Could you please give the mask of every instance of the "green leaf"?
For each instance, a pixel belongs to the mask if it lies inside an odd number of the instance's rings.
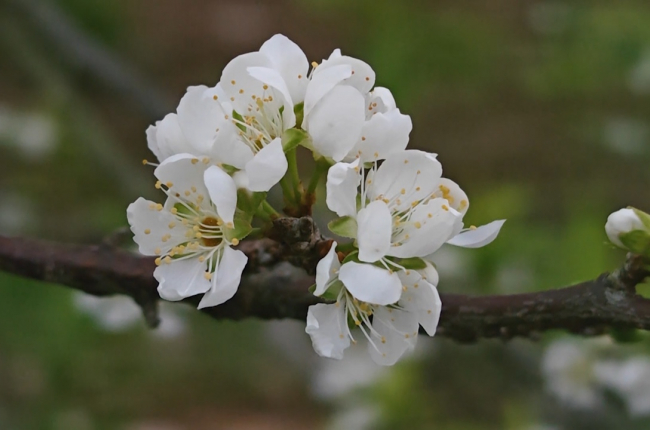
[[[637,329],[622,329],[612,328],[609,333],[616,342],[621,343],[632,343],[641,341],[643,338]]]
[[[237,189],[237,203],[238,209],[242,212],[241,219],[246,219],[251,220],[259,208],[260,204],[263,202],[266,197],[267,193],[265,192],[250,192],[244,189]]]
[[[282,136],[282,143],[283,149],[285,153],[295,148],[299,145],[303,144],[303,142],[309,140],[309,135],[304,131],[300,129],[293,128],[285,130]]]
[[[358,258],[358,251],[353,251],[347,255],[341,264],[344,264],[348,262],[360,262],[360,260]]]
[[[234,229],[224,229],[224,233],[227,239],[230,241],[235,238],[239,240],[243,239],[251,233],[252,229],[250,222],[246,219],[241,217],[241,215],[236,215],[234,219]]]
[[[414,257],[410,258],[407,258],[403,259],[398,263],[406,269],[416,270],[420,270],[424,269],[428,266],[427,265],[426,261],[418,257]]]
[[[350,216],[345,216],[333,220],[328,223],[328,227],[330,231],[342,237],[352,238],[356,238],[358,228],[356,219]]]
[[[633,207],[629,207],[629,209],[632,209],[637,216],[641,221],[646,228],[646,229],[650,230],[650,215],[638,209]]]
[[[637,254],[646,255],[650,255],[650,234],[643,230],[633,230],[626,233],[619,234],[619,238],[625,247],[632,252]]]

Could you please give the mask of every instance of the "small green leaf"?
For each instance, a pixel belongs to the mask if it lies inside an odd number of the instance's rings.
[[[643,338],[639,332],[635,329],[620,329],[612,328],[609,333],[614,340],[619,343],[632,343],[641,341]]]
[[[252,220],[252,218],[257,211],[259,207],[262,202],[266,198],[267,192],[252,192],[252,193],[245,189],[237,189],[237,205],[243,214],[242,214],[241,218],[244,219]]]
[[[285,153],[295,148],[299,145],[303,144],[303,142],[309,140],[309,135],[304,131],[300,129],[292,128],[285,131],[282,136],[282,143],[283,149]]]
[[[249,221],[245,219],[240,216],[235,216],[234,221],[234,229],[224,229],[225,237],[230,241],[235,238],[239,240],[243,239],[251,233],[252,227]]]
[[[358,251],[353,251],[347,255],[341,264],[344,264],[348,262],[360,262],[360,260],[358,258]]]
[[[641,221],[646,228],[646,229],[650,230],[650,215],[638,209],[633,207],[629,207],[629,209],[632,209],[637,216]]]
[[[424,269],[428,266],[427,265],[426,261],[418,257],[414,257],[410,258],[407,258],[403,259],[398,263],[406,269],[416,270],[420,270]]]
[[[620,240],[626,248],[632,252],[637,254],[646,255],[650,254],[650,234],[643,230],[632,230],[632,231],[625,233],[620,234],[619,237]]]
[[[329,230],[338,235],[342,237],[352,238],[356,238],[358,228],[356,219],[350,216],[345,216],[333,220],[328,223]]]

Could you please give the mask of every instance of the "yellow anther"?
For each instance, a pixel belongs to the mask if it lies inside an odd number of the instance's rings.
[[[193,226],[193,229],[196,233],[197,232],[201,229],[200,228],[198,225],[194,225],[196,226]]]
[[[157,181],[155,184],[155,188],[158,189],[160,189],[162,185],[161,182],[162,181]]]
[[[365,141],[366,139],[365,135],[364,137],[363,135],[361,138],[362,141]]]
[[[150,235],[151,231],[150,229],[146,229],[145,228],[144,233],[148,235],[149,233]]]
[[[176,223],[172,221],[172,223],[171,221],[168,226],[171,230],[172,229],[176,226]]]
[[[170,236],[171,235],[165,234],[167,235],[162,236],[161,240],[163,241],[161,242],[167,242],[169,240]]]
[[[161,247],[160,249],[159,247],[155,249],[154,252],[156,255],[160,255],[162,252]]]
[[[148,160],[147,159],[143,159],[142,162],[143,165],[147,165],[148,164]]]
[[[159,257],[155,259],[155,263],[157,266],[161,265],[162,261],[160,257]]]
[[[432,310],[427,310],[427,313],[430,314],[432,313]]]
[[[427,216],[428,218],[432,218],[432,214],[430,213],[428,213]]]
[[[379,156],[378,152],[376,152],[373,154],[375,158],[378,158]]]
[[[407,287],[406,286],[402,286],[402,289],[405,293],[407,291]]]
[[[231,242],[233,246],[237,246],[239,244],[239,240],[237,238],[233,238],[231,241]]]
[[[187,197],[188,196],[190,196],[191,192],[189,190],[185,190],[187,191],[184,191],[184,195]]]
[[[196,238],[199,239],[202,237],[202,233],[200,232],[196,232],[195,235]]]
[[[472,225],[468,228],[471,230],[475,230],[478,228],[474,225]]]
[[[355,320],[355,324],[356,326],[360,326],[361,324],[361,322],[357,320],[356,322]]]
[[[233,97],[229,98],[232,100],[230,101],[235,101],[235,98]]]
[[[468,204],[467,200],[461,200],[459,207],[460,210],[464,209]]]
[[[182,221],[181,221],[183,225],[188,225],[188,220],[186,219],[182,219]]]
[[[443,205],[441,206],[443,210],[448,211],[449,211],[449,207],[447,205]]]
[[[420,174],[422,172],[419,170],[417,170],[416,174]]]
[[[201,256],[198,258],[199,262],[204,262],[205,258],[204,256]]]
[[[416,191],[420,191],[421,188],[418,186],[417,188],[416,186]]]
[[[400,192],[403,196],[406,192],[405,188],[402,188],[400,191]]]
[[[232,85],[235,85],[236,83],[235,79],[234,81],[233,79],[231,82]]]
[[[216,100],[214,101],[218,100],[218,96],[217,95],[213,95],[213,100]]]
[[[405,338],[408,338],[406,339],[410,338],[410,335],[409,334],[405,334]]]
[[[192,192],[196,192],[197,190],[195,186],[191,186],[191,190]]]
[[[417,284],[416,282],[413,286],[414,288],[418,288],[419,286],[418,282]]]
[[[226,225],[227,228],[232,229],[234,226],[232,222],[228,222]]]
[[[419,222],[415,222],[414,224],[417,229],[421,228],[421,223]]]
[[[239,92],[239,94],[243,94],[244,93],[244,89],[240,89]]]
[[[301,79],[302,77],[302,76],[300,73],[298,76],[298,79]]]
[[[313,68],[317,68],[319,64],[317,62],[313,61],[311,64]]]
[[[344,335],[343,334],[339,334],[339,338],[342,339],[344,338]]]
[[[159,203],[156,206],[156,210],[158,211],[162,211],[163,207],[163,205]]]
[[[267,90],[269,88],[267,84],[264,84],[263,87],[264,90]]]
[[[193,158],[191,161],[192,164],[197,164],[199,160],[197,158]]]
[[[212,273],[208,272],[205,272],[204,274],[204,278],[207,280],[211,280],[212,277]]]
[[[178,211],[177,208],[173,207],[170,211],[171,213],[175,215],[175,213],[176,215]]]
[[[409,160],[407,159],[405,159],[404,162],[404,164],[408,164]]]
[[[229,119],[229,115],[225,115],[224,118],[224,119],[228,120]]]
[[[366,77],[365,80],[368,81],[370,80],[370,77]]]
[[[168,181],[165,185],[169,188],[173,187],[173,183],[170,181]]]
[[[386,343],[386,339],[383,335],[381,338],[381,342],[384,344]]]

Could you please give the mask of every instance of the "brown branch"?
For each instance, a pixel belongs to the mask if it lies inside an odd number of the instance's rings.
[[[637,329],[650,330],[650,301],[635,294],[635,285],[650,275],[643,260],[631,254],[622,268],[611,274],[604,274],[594,280],[563,288],[526,294],[483,296],[442,294],[443,309],[437,334],[462,342],[469,342],[484,338],[510,339],[515,336],[535,337],[547,330],[560,329],[584,335],[600,334],[612,329]],[[316,262],[329,247],[330,241],[322,238],[309,219],[286,219],[276,224],[274,237],[284,239],[281,243],[268,239],[245,241],[239,246],[250,258],[238,293],[225,304],[201,311],[217,319],[240,319],[254,317],[265,319],[288,318],[305,319],[308,306],[321,301],[306,290],[314,279],[295,265],[313,273]],[[157,321],[156,304],[159,299],[156,290],[157,284],[152,275],[155,266],[152,258],[136,255],[106,244],[96,246],[60,244],[28,239],[0,237],[0,270],[34,279],[61,284],[97,296],[123,294],[132,297],[142,308],[149,324],[154,325]],[[200,298],[193,297],[183,301],[196,305]]]

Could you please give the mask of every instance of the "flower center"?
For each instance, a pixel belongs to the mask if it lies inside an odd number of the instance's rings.
[[[253,102],[249,102],[246,112],[240,113],[235,111],[233,117],[233,122],[239,129],[239,135],[255,154],[274,139],[281,136],[283,131],[282,105],[275,100],[271,91],[268,91],[268,86],[264,85],[265,93],[263,97],[252,96]]]
[[[221,244],[223,238],[215,236],[214,237],[214,233],[221,230],[221,226],[222,222],[215,218],[210,216],[203,219],[200,224],[206,228],[198,230],[204,233],[210,234],[210,236],[206,236],[202,235],[200,239],[202,244],[207,247],[215,247]]]

